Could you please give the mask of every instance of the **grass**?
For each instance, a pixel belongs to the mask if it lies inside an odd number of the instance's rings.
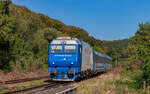
[[[112,90],[113,86],[109,84],[111,84],[112,76],[113,75],[111,75],[107,73],[108,74],[102,74],[104,75],[100,76],[87,80],[83,81],[78,84],[79,86],[77,92],[77,94],[105,94],[107,92],[109,94],[111,93],[109,92],[113,92]],[[110,78],[107,78],[108,77]]]
[[[77,94],[150,94],[150,86],[147,88],[140,88],[139,84],[137,80],[139,79],[142,74],[142,72],[137,68],[130,70],[122,70],[121,72],[117,72],[113,71],[103,74],[97,77],[86,80],[83,81],[78,83],[78,85]]]
[[[143,93],[144,91],[140,89],[139,90],[135,81],[131,79],[130,79],[129,75],[128,77],[124,75],[128,75],[126,74],[118,73],[111,71],[113,72],[106,73],[94,78],[82,81],[83,82],[79,82],[77,92],[77,94],[149,94],[146,92],[147,93]],[[125,71],[124,73],[126,73]],[[131,72],[130,74],[132,74]]]

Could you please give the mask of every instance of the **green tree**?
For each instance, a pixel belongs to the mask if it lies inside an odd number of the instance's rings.
[[[138,31],[137,30],[136,34],[132,39],[134,42],[135,46],[137,50],[137,53],[139,57],[137,57],[146,60],[144,59],[148,56],[150,56],[150,23],[146,23],[144,24],[139,24],[139,28],[140,27]]]
[[[9,14],[9,4],[11,4],[11,0],[1,0],[0,3],[0,15],[4,15]]]
[[[13,33],[14,27],[14,20],[13,18],[8,16],[9,12],[8,14],[9,10],[9,4],[12,2],[8,0],[6,1],[0,1],[0,49],[1,47],[0,51],[1,55],[0,53],[0,69],[10,69],[11,65],[10,67],[10,60],[12,59],[12,55],[11,57],[13,46],[12,48],[15,38],[13,35],[14,31]]]
[[[141,78],[138,77],[137,81],[140,85],[141,84],[140,86],[142,87],[142,84],[141,83],[144,81],[146,81],[147,85],[150,85],[150,56],[149,58],[150,54],[150,23],[144,23],[146,24],[141,23],[143,24],[139,24],[139,29],[136,33],[134,37],[132,39],[134,43],[135,44],[131,47],[134,48],[130,51],[133,52],[131,56],[132,58],[133,56],[135,60],[141,60],[143,61],[140,67],[140,69],[142,72],[142,76],[139,77]],[[133,64],[135,64],[134,62]]]

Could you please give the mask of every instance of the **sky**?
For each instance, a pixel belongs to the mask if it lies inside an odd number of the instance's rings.
[[[68,25],[71,25],[76,26],[82,28],[87,31],[90,35],[95,37],[96,38],[102,40],[116,40],[133,37],[138,28],[138,24],[144,22],[149,22],[150,20],[150,0],[13,0],[13,3],[20,5],[25,6],[31,10],[40,13],[44,14],[52,18],[59,20]]]

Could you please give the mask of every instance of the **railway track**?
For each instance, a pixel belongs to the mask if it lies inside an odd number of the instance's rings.
[[[25,88],[21,90],[16,90],[4,93],[5,94],[14,94],[18,93],[16,94],[21,93],[27,93],[28,91],[28,94],[29,94],[29,90],[31,94],[32,93],[32,94],[35,93],[49,89],[59,87],[57,86],[61,86],[70,84],[72,83],[60,83],[56,82],[52,82],[50,83],[44,84],[36,86],[29,88]],[[32,91],[33,92],[31,92],[31,91]]]
[[[3,87],[0,87],[0,91],[11,90],[9,89],[14,90],[16,89],[18,84],[23,84],[21,83],[33,81],[46,79],[47,81],[49,78],[49,76],[41,76],[39,77],[29,78],[21,79],[11,80],[3,82],[1,80],[0,83],[1,85],[2,83]]]
[[[42,76],[40,77],[30,78],[22,79],[12,80],[6,81],[4,82],[0,81],[0,84],[4,84],[4,87],[0,88],[0,90],[9,90],[9,89],[12,91],[5,92],[2,94],[14,94],[18,93],[16,94],[21,93],[32,92],[32,94],[38,92],[53,88],[56,88],[61,85],[66,85],[71,83],[59,82],[48,82],[44,83],[41,85],[39,85],[31,87],[24,87],[23,89],[19,90],[17,90],[16,85],[20,84],[21,82],[21,84],[25,82],[35,81],[38,80],[49,79],[49,76]]]
[[[4,82],[0,81],[0,84],[14,84],[26,82],[31,81],[40,80],[45,79],[49,79],[49,76],[40,76],[42,77],[29,78],[22,79],[12,80],[6,81]]]

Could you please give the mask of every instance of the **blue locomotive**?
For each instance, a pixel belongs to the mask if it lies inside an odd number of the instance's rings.
[[[111,57],[108,56],[97,52],[92,49],[89,44],[76,38],[66,37],[59,37],[55,39],[49,44],[49,49],[48,68],[48,72],[50,73],[50,77],[52,80],[63,81],[73,81],[79,78],[89,77],[90,76],[97,73],[101,72],[105,72],[112,69],[112,61]]]

